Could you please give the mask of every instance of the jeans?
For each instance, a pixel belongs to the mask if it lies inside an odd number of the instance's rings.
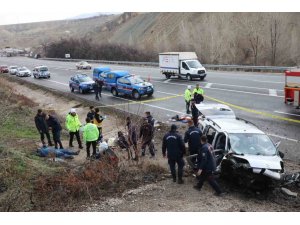
[[[222,193],[222,191],[220,187],[216,181],[212,172],[213,171],[207,171],[203,170],[200,176],[197,177],[198,181],[197,187],[200,189],[201,189],[203,185],[206,180],[208,181],[210,185],[216,192],[218,194]]]
[[[181,180],[183,175],[183,168],[185,164],[183,158],[179,158],[175,160],[171,159],[168,160],[168,165],[169,163],[171,173],[174,180],[176,180],[176,164],[177,162],[178,170],[178,179]]]
[[[79,131],[75,131],[77,132],[69,132],[70,135],[69,144],[70,147],[74,145],[73,144],[72,145],[74,136],[75,134],[79,147],[82,147],[82,143],[80,137]]]
[[[89,141],[91,142],[86,142],[87,157],[90,157],[90,147],[92,144],[93,151],[92,155],[95,156],[96,156],[96,149],[97,141]]]

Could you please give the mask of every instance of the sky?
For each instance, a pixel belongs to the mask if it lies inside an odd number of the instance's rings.
[[[54,20],[58,20],[75,17],[76,16],[87,13],[100,12],[144,12],[193,12],[198,11],[202,12],[217,11],[233,11],[237,12],[244,11],[266,11],[270,12],[275,11],[300,11],[299,3],[295,0],[183,0],[128,0],[83,0],[1,0],[0,5],[0,25],[21,23]]]

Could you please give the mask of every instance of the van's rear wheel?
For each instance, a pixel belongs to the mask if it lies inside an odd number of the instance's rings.
[[[169,74],[165,74],[166,79],[170,79],[171,77],[171,75]]]
[[[118,96],[118,92],[117,91],[114,87],[111,91],[111,92],[113,95],[114,96]]]

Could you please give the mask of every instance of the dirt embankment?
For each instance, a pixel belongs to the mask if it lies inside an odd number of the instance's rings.
[[[157,152],[156,159],[149,159],[149,154],[138,163],[126,159],[127,154],[119,149],[115,149],[120,159],[118,168],[108,162],[86,161],[84,149],[72,160],[61,163],[34,156],[35,148],[40,145],[39,138],[33,120],[37,108],[42,108],[51,113],[55,113],[63,123],[66,114],[71,107],[75,107],[83,123],[89,106],[84,103],[35,86],[16,83],[0,78],[0,96],[2,115],[1,119],[0,162],[0,211],[7,211],[300,211],[300,198],[283,195],[279,189],[263,193],[253,193],[219,179],[219,181],[223,189],[228,192],[226,196],[221,198],[215,196],[210,186],[206,183],[201,192],[194,190],[192,186],[195,182],[195,178],[186,173],[185,184],[181,185],[172,182],[168,170],[167,160],[161,157],[161,138],[167,130],[164,126],[156,133],[155,141]],[[114,137],[119,129],[123,129],[124,116],[113,110],[103,109],[108,118],[103,123],[105,138]],[[300,171],[300,166],[292,162],[285,161],[286,171]],[[64,131],[63,138],[65,147],[67,146],[68,134]],[[294,187],[289,187],[299,195],[300,190]],[[185,127],[181,127],[180,133],[184,133]],[[76,144],[74,150],[78,150]]]

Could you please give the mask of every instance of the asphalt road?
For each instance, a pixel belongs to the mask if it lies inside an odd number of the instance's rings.
[[[300,162],[300,110],[296,110],[291,106],[284,105],[284,74],[259,73],[241,72],[230,72],[208,71],[207,78],[203,81],[190,81],[176,78],[167,80],[160,73],[158,68],[126,66],[120,65],[100,65],[110,67],[113,70],[126,70],[134,74],[138,75],[154,84],[155,92],[152,98],[143,97],[140,101],[134,101],[129,98],[125,98],[113,97],[111,93],[103,90],[103,96],[101,100],[101,104],[112,106],[127,111],[142,115],[146,111],[151,111],[156,119],[163,122],[168,122],[172,116],[185,114],[185,103],[182,96],[187,85],[195,86],[198,82],[205,92],[205,102],[212,102],[217,101],[231,104],[231,105],[237,116],[243,118],[252,122],[272,137],[275,142],[281,141],[281,150],[286,153],[286,157],[295,161]],[[82,72],[92,76],[92,70],[82,71],[75,70],[75,62],[64,62],[39,60],[22,57],[0,57],[0,64],[23,66],[27,67],[31,70],[38,65],[47,65],[51,73],[51,79],[47,80],[28,78],[19,78],[31,80],[31,82],[66,92],[70,92],[68,85],[69,78],[74,74]],[[81,95],[84,98],[94,100],[94,93]],[[96,64],[92,64],[93,67],[100,66]],[[73,93],[79,95],[79,93]]]

